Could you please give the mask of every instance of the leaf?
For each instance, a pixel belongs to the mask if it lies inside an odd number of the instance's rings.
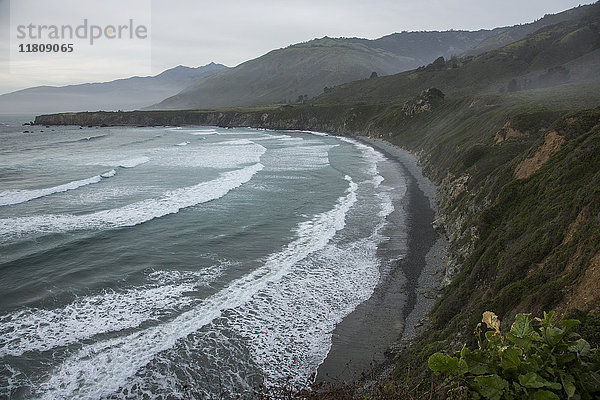
[[[571,382],[565,382],[563,386],[565,391],[567,394],[568,398],[570,398],[574,396],[576,389],[575,385]]]
[[[489,328],[495,330],[496,333],[500,334],[500,321],[498,317],[495,313],[488,311],[487,311],[483,313],[482,323],[483,321],[488,327]]]
[[[512,381],[512,384],[516,393],[527,393],[526,389],[521,386],[520,384],[515,381]]]
[[[534,372],[529,372],[523,375],[519,375],[518,379],[520,384],[528,388],[540,388],[545,386],[546,381],[540,376]]]
[[[492,375],[490,376],[479,376],[475,378],[475,382],[476,382],[479,393],[485,397],[492,400],[499,400],[502,396],[505,390],[507,390],[509,386],[508,382],[497,375]]]
[[[475,375],[480,375],[487,374],[491,372],[489,368],[485,363],[475,360],[469,360],[467,363],[469,373]]]
[[[589,344],[586,340],[582,339],[578,339],[573,345],[569,346],[568,350],[571,352],[577,353],[582,356],[586,356],[589,355],[591,348]]]
[[[531,347],[532,343],[532,339],[528,337],[526,338],[521,338],[516,336],[511,333],[507,333],[506,338],[512,342],[516,345],[523,348],[524,350],[528,351]]]
[[[499,334],[497,332],[493,331],[486,331],[485,336],[491,346],[496,347],[500,346],[501,344],[501,338]]]
[[[575,360],[576,356],[575,354],[571,353],[565,353],[567,354],[562,354],[556,357],[559,364],[560,365],[564,365],[569,363],[574,360]]]
[[[521,361],[522,351],[520,348],[512,347],[507,347],[502,353],[501,358],[502,368],[505,370],[517,369],[521,365]]]
[[[562,383],[564,389],[567,394],[568,398],[570,398],[574,396],[576,389],[576,388],[573,382],[574,382],[574,378],[571,374],[563,373],[561,371],[560,376]]]
[[[567,331],[576,326],[580,325],[580,322],[581,321],[572,319],[562,320],[562,326],[565,331]]]
[[[544,335],[544,337],[546,341],[550,346],[554,346],[558,344],[562,338],[564,334],[563,330],[557,327],[552,326],[548,326],[550,327],[545,328]]]
[[[558,391],[562,390],[562,386],[560,383],[556,382],[549,382],[547,381],[544,386],[550,389]]]
[[[463,359],[461,358],[459,361],[458,365],[459,371],[460,374],[464,374],[468,372],[469,370],[469,368],[467,362]]]
[[[448,356],[438,352],[429,357],[428,362],[429,368],[434,371],[438,376],[440,372],[441,373],[448,374],[453,374],[457,371],[458,367],[458,358]]]
[[[550,391],[546,390],[540,390],[536,392],[534,396],[534,400],[560,400],[560,398],[554,393]]]
[[[530,314],[517,314],[515,318],[515,322],[512,324],[510,332],[513,335],[518,338],[526,338],[532,335],[534,331],[531,325],[531,319]]]

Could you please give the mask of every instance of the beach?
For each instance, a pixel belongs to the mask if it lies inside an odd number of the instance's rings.
[[[324,362],[319,366],[317,381],[336,382],[351,381],[385,367],[390,361],[386,354],[390,346],[401,340],[410,338],[435,301],[435,292],[442,278],[445,241],[434,229],[432,224],[438,214],[435,199],[436,187],[422,172],[415,157],[407,151],[384,141],[360,137],[362,142],[375,148],[395,163],[396,171],[384,171],[384,179],[393,181],[395,173],[400,173],[406,178],[407,194],[394,205],[395,211],[388,216],[388,223],[384,234],[390,239],[378,247],[378,257],[384,261],[381,267],[381,278],[371,297],[361,304],[338,325],[333,332],[332,346]],[[406,255],[399,258],[395,257],[398,247],[406,246]],[[398,229],[406,224],[406,229]]]

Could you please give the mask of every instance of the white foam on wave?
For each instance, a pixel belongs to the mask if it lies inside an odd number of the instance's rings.
[[[95,136],[91,136],[82,138],[77,140],[78,141],[88,141],[97,139],[102,138],[108,136],[106,135],[99,135]]]
[[[275,140],[289,138],[292,136],[286,135],[277,135],[267,134],[267,136],[257,138],[253,138],[253,142],[254,141]]]
[[[113,169],[112,170],[100,175],[103,178],[107,178],[114,177],[116,175],[116,171],[117,170]]]
[[[150,161],[150,158],[145,156],[141,156],[141,157],[132,158],[114,162],[109,161],[102,164],[112,165],[115,165],[124,168],[133,168],[139,165],[146,163]]]
[[[332,145],[318,144],[320,145],[297,146],[293,145],[280,148],[271,149],[266,155],[274,159],[268,170],[277,171],[291,171],[316,170],[329,166],[329,158],[328,151],[338,145]]]
[[[263,265],[247,275],[232,282],[226,287],[204,301],[198,306],[181,314],[171,321],[121,337],[84,345],[81,350],[67,359],[53,371],[49,379],[38,386],[40,398],[44,399],[65,398],[99,398],[110,395],[128,383],[135,385],[134,377],[139,370],[153,360],[156,355],[173,347],[178,341],[199,330],[221,315],[224,310],[237,308],[249,301],[262,289],[286,276],[294,265],[315,252],[325,248],[338,231],[344,228],[346,215],[357,200],[356,192],[358,186],[347,176],[349,186],[344,196],[340,197],[332,209],[298,225],[296,231],[298,237],[280,251],[269,256]]]
[[[304,141],[304,139],[300,137],[296,137],[289,136],[285,137],[284,137],[277,139],[284,142],[299,142],[299,143]]]
[[[360,150],[368,161],[370,162],[370,166],[369,171],[375,175],[377,171],[377,163],[386,159],[384,155],[380,152],[372,147],[354,139],[349,138],[345,137],[339,137],[339,140],[351,144]]]
[[[333,330],[338,323],[361,303],[371,296],[380,276],[380,261],[377,256],[377,246],[386,238],[380,233],[386,224],[386,218],[394,209],[387,187],[376,194],[377,202],[369,202],[368,206],[379,210],[379,218],[369,236],[349,242],[340,240],[345,234],[335,237],[324,246],[295,263],[281,279],[267,283],[246,302],[237,307],[228,309],[205,330],[190,335],[171,349],[158,355],[112,397],[145,396],[158,399],[165,393],[186,393],[186,387],[206,398],[218,397],[219,391],[234,397],[245,390],[249,391],[258,384],[279,387],[283,384],[302,387],[326,357],[331,345]],[[358,184],[359,192],[362,185],[369,193],[370,180]],[[362,213],[360,204],[352,209],[358,216]],[[140,390],[149,387],[161,388],[156,391]],[[208,368],[201,374],[199,368]]]
[[[152,160],[155,165],[174,167],[211,168],[219,169],[238,168],[242,165],[257,163],[261,160],[261,156],[266,153],[266,148],[258,144],[246,139],[240,139],[207,144],[202,146],[192,146],[176,148],[160,148],[152,150]]]
[[[188,141],[184,141],[186,142],[179,143],[174,145],[177,146],[186,146],[190,144],[190,142]]]
[[[182,132],[188,134],[193,135],[215,135],[219,133],[214,129],[207,129],[205,130],[198,130],[188,131],[184,131]]]
[[[387,238],[381,233],[387,222],[387,218],[394,210],[390,189],[375,183],[383,180],[377,169],[379,158],[373,159],[372,154],[368,151],[361,153],[364,159],[375,166],[371,171],[373,177],[358,184],[370,193],[369,185],[377,190],[377,201],[371,205],[380,210],[376,213],[379,218],[370,236],[349,242],[331,242],[293,266],[289,273],[275,284],[266,287],[250,301],[237,309],[228,320],[228,325],[245,338],[250,345],[251,359],[262,369],[266,385],[296,384],[303,385],[325,359],[331,347],[332,333],[336,325],[360,304],[371,297],[380,277],[380,261],[377,255],[377,246]],[[357,208],[357,213],[362,214],[361,208]]]
[[[177,213],[182,209],[223,197],[227,193],[249,181],[257,172],[263,169],[263,165],[259,163],[236,170],[222,173],[218,178],[192,186],[181,188],[166,192],[162,198],[154,198],[140,201],[118,208],[100,211],[94,213],[81,215],[42,215],[23,217],[0,219],[0,238],[9,238],[30,233],[46,233],[96,229],[110,229],[137,225],[164,216]]]
[[[8,355],[19,356],[28,351],[45,351],[72,344],[99,334],[137,327],[144,322],[168,316],[191,304],[195,299],[184,294],[212,282],[222,273],[219,265],[198,271],[155,271],[148,276],[154,283],[120,292],[108,291],[98,295],[81,297],[62,308],[48,310],[26,308],[0,317],[0,358]]]
[[[284,382],[301,385],[314,373],[326,357],[331,346],[332,332],[337,324],[360,304],[370,297],[379,279],[378,260],[376,254],[379,237],[374,237],[345,245],[330,245],[294,266],[293,272],[284,277],[281,282],[267,288],[242,308],[237,310],[231,322],[235,330],[251,343],[251,359],[260,366],[267,387]]]
[[[9,190],[0,192],[0,206],[14,205],[26,202],[35,199],[55,194],[77,189],[84,186],[101,182],[103,178],[108,178],[113,177],[116,173],[115,169],[103,174],[80,180],[74,181],[64,184],[52,187],[40,189],[22,190]]]
[[[305,133],[317,136],[325,137],[330,135],[326,133],[313,131],[303,130],[294,130],[293,132]]]
[[[227,140],[217,143],[210,144],[213,146],[218,145],[216,146],[220,146],[227,145],[225,146],[244,145],[254,145],[258,146],[260,145],[254,143],[252,140],[246,139],[230,139],[232,140]]]

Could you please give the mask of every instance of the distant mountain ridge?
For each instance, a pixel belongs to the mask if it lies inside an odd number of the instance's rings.
[[[455,56],[477,56],[523,39],[540,29],[560,23],[568,23],[595,14],[599,8],[597,4],[581,6],[552,15],[547,15],[533,23],[478,31],[412,32],[395,33],[373,40],[354,38],[322,38],[276,50],[231,69],[201,80],[176,95],[145,109],[150,110],[192,109],[207,109],[301,102],[325,92],[325,98],[332,87],[353,81],[365,80],[375,71],[379,76],[391,75],[426,65],[442,55],[446,59]],[[595,58],[588,63],[593,65]],[[371,84],[362,82],[367,87]]]
[[[555,14],[547,14],[535,22],[513,26],[513,27],[500,28],[497,34],[487,38],[477,45],[464,53],[464,56],[475,56],[491,50],[494,50],[509,44],[520,40],[542,28],[564,22],[574,21],[593,14],[597,12],[598,7],[598,3],[593,4],[583,5]]]
[[[144,107],[177,93],[197,80],[229,68],[222,64],[211,63],[204,66],[193,68],[181,65],[165,71],[155,76],[143,77],[134,77],[99,83],[90,83],[57,87],[45,86],[35,87],[0,95],[0,112],[8,114],[59,112],[63,111],[124,110],[132,110]]]
[[[386,76],[408,71],[431,63],[440,56],[453,61],[445,66],[458,66],[471,61],[470,57],[477,59],[492,51],[524,39],[537,31],[559,23],[569,23],[598,13],[600,4],[581,6],[553,15],[547,15],[534,23],[476,31],[455,31],[401,32],[374,39],[324,37],[278,49],[232,68],[212,63],[200,68],[176,67],[154,77],[136,77],[109,82],[61,87],[36,87],[0,96],[0,113],[49,113],[65,111],[126,110],[140,109],[151,110],[206,109],[261,106],[270,104],[301,103],[319,95],[319,101],[356,98],[370,99],[369,93],[379,85],[387,84]],[[600,61],[600,49],[581,59],[570,59],[568,67],[572,78],[584,80]],[[427,85],[422,79],[406,81],[408,87],[396,80],[389,88],[384,88],[375,95],[395,96],[405,90]],[[510,76],[516,67],[506,58],[505,65],[497,64],[497,72],[482,67],[472,72],[482,75],[489,74],[494,81],[499,76]],[[355,87],[365,91],[359,94],[341,94],[339,87],[353,81],[359,81]],[[448,71],[438,76],[441,81],[437,86],[454,85],[453,76],[456,72]],[[537,79],[537,69],[522,69],[523,81]],[[564,79],[558,71],[549,72],[549,80]],[[480,83],[486,80],[461,74],[462,81],[472,79]],[[552,63],[539,61],[538,68]],[[371,75],[381,78],[375,82],[370,80]],[[468,86],[465,81],[459,84],[464,88]]]
[[[466,57],[453,60],[439,60],[425,67],[389,76],[366,80],[350,82],[336,87],[310,101],[314,103],[326,104],[376,102],[393,100],[404,101],[431,87],[436,87],[446,93],[465,95],[471,95],[477,93],[496,93],[554,86],[567,83],[579,83],[600,81],[600,3],[593,8],[593,12],[580,19],[567,21],[545,27],[521,40],[474,57]]]
[[[392,34],[375,40],[355,38],[321,38],[275,50],[230,69],[200,80],[180,93],[147,109],[181,109],[247,106],[292,102],[317,95],[326,88],[354,80],[368,78],[373,71],[380,75],[388,75],[411,69],[430,62],[440,56],[448,57],[462,53],[499,31],[480,30],[475,32],[462,31],[430,32],[405,32]]]

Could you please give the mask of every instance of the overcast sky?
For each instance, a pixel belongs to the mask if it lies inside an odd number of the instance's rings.
[[[60,85],[109,80],[136,75],[156,74],[177,65],[199,66],[212,62],[233,66],[277,48],[323,36],[376,38],[396,32],[422,30],[477,30],[531,22],[548,13],[555,13],[592,1],[570,0],[338,0],[139,0],[124,1],[88,0],[77,2],[87,4],[85,17],[91,20],[102,14],[143,20],[143,15],[151,15],[150,32],[151,56],[146,59],[135,56],[137,50],[123,41],[112,47],[113,51],[91,59],[76,53],[69,60],[69,69],[55,68],[50,57],[30,57],[27,63],[15,64],[9,69],[9,58],[11,46],[10,37],[16,29],[10,19],[10,0],[0,0],[0,93],[38,85]],[[26,0],[39,3],[41,9],[50,3],[62,21],[69,20],[71,9],[65,5],[76,0]],[[34,23],[53,23],[53,13],[44,10],[43,19]],[[151,10],[139,10],[140,4],[151,4]],[[81,14],[72,15],[73,23],[81,21]],[[18,3],[25,0],[11,0]]]

